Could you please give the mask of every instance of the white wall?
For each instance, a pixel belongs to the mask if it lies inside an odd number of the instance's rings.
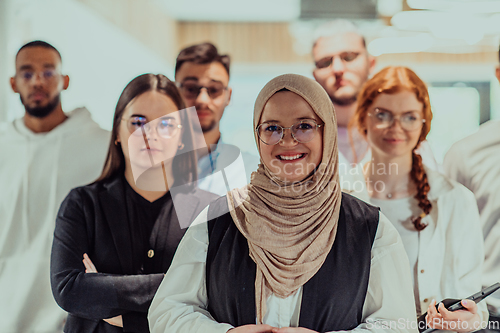
[[[5,120],[6,116],[7,104],[7,98],[9,90],[8,79],[8,61],[7,50],[8,28],[9,10],[8,8],[9,4],[9,0],[0,0],[0,122]]]

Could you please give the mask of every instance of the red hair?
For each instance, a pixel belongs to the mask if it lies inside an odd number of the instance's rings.
[[[417,187],[417,193],[414,197],[419,201],[418,206],[425,212],[412,220],[417,230],[422,230],[427,226],[421,222],[422,217],[430,213],[432,206],[427,197],[430,188],[426,174],[424,170],[421,156],[414,152],[418,146],[426,137],[429,132],[432,118],[432,114],[427,86],[413,71],[406,67],[386,67],[375,75],[365,83],[360,92],[358,98],[358,105],[354,116],[350,123],[350,128],[356,127],[365,138],[366,136],[366,118],[370,107],[376,98],[381,94],[394,94],[403,91],[409,91],[414,93],[418,101],[423,104],[423,119],[425,119],[422,128],[418,142],[412,152],[412,168],[410,173],[410,177]]]

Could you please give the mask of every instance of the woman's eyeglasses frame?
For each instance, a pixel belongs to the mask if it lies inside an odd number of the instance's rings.
[[[294,140],[300,143],[305,143],[309,142],[313,140],[317,133],[317,129],[325,125],[323,124],[319,124],[313,119],[309,119],[305,120],[301,120],[295,123],[289,127],[284,127],[278,124],[270,122],[266,122],[259,124],[255,130],[261,142],[267,145],[274,145],[278,144],[282,140],[284,136],[285,130],[290,130],[292,136]],[[259,129],[264,125],[272,125],[276,126],[281,129],[280,138],[274,143],[268,143],[261,137]],[[300,128],[295,129],[295,135],[293,130],[294,126],[299,125],[307,122],[313,122],[314,124],[311,129],[313,133],[310,139],[306,141],[302,141],[296,138],[296,133]]]

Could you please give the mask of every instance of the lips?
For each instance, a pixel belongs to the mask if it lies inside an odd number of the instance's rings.
[[[30,93],[29,98],[36,100],[40,100],[44,99],[48,97],[48,94],[40,92],[36,92],[31,94]]]
[[[213,112],[210,110],[197,110],[197,113],[198,117],[205,117],[212,116]]]
[[[283,154],[275,156],[280,160],[285,161],[295,161],[305,157],[307,155],[304,153],[298,153],[294,154]]]
[[[386,141],[386,142],[395,144],[404,142],[406,140],[402,139],[390,138],[385,138],[384,141]]]
[[[162,150],[155,148],[145,148],[147,147],[143,148],[142,147],[141,151],[154,152],[161,152]]]

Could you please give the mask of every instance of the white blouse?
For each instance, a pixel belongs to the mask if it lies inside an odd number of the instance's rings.
[[[380,207],[381,211],[391,222],[402,238],[403,244],[408,257],[412,274],[414,288],[415,303],[417,314],[418,315],[427,310],[422,311],[420,301],[418,285],[418,264],[419,242],[419,233],[411,221],[411,217],[420,215],[421,211],[418,205],[418,201],[413,197],[388,200],[382,199],[370,198],[370,203],[376,206]]]
[[[148,316],[150,331],[156,333],[163,332],[167,333],[182,332],[224,333],[233,328],[230,324],[216,322],[207,310],[208,299],[206,289],[205,270],[208,245],[207,215],[208,207],[198,217],[186,233],[179,246],[172,263],[151,304]],[[408,260],[400,236],[384,215],[380,213],[378,227],[372,249],[369,283],[362,314],[362,323],[351,331],[360,332],[417,332],[414,301]],[[264,323],[276,327],[297,327],[299,322],[302,287],[295,294],[284,299],[280,298],[273,294],[267,299]]]
[[[447,298],[465,298],[481,290],[481,277],[484,258],[484,244],[478,210],[473,193],[460,184],[433,170],[424,165],[430,187],[428,198],[432,205],[431,213],[423,218],[422,222],[429,225],[419,233],[418,244],[418,258],[416,263],[417,269],[417,277],[414,288],[418,288],[418,293],[421,312],[426,312],[429,305],[434,298],[437,302]],[[363,179],[364,186],[351,194],[367,202],[371,202]],[[489,319],[485,301],[478,303],[478,312],[483,322]]]

